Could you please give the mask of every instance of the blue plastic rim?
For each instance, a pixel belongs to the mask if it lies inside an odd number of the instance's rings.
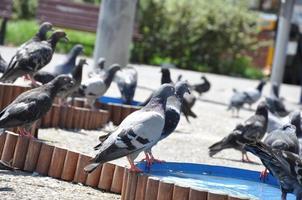
[[[156,163],[152,165],[151,169],[147,169],[145,162],[141,162],[136,165],[147,174],[158,178],[164,180],[178,184],[210,191],[215,192],[221,192],[226,194],[244,197],[248,197],[252,199],[280,199],[281,194],[277,180],[270,174],[264,184],[259,178],[260,172],[256,171],[242,169],[222,166],[207,165],[201,164],[172,162]],[[287,197],[288,200],[295,199],[294,195],[290,194]]]
[[[103,97],[99,97],[97,100],[102,103],[112,103],[123,104],[123,100],[120,98],[111,97],[105,96],[101,96]],[[137,106],[142,102],[140,102],[133,100],[131,104],[131,105],[136,106]]]

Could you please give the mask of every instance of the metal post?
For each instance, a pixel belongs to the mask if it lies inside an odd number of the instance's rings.
[[[290,29],[292,13],[293,13],[293,9],[295,2],[295,0],[281,0],[279,20],[278,25],[277,36],[274,55],[272,72],[271,79],[271,83],[277,83],[279,87],[283,80],[284,71],[285,67],[286,55],[288,41]],[[272,93],[272,87],[271,89],[271,95]]]
[[[132,39],[134,20],[136,6],[137,0],[102,0],[100,7],[100,12],[98,22],[97,34],[96,43],[94,51],[94,61],[96,66],[97,61],[100,57],[104,57],[106,60],[106,67],[112,64],[117,63],[122,66],[126,66],[128,64],[130,45]]]

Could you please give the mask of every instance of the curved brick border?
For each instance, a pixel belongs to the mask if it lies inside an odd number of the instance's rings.
[[[104,110],[93,110],[85,108],[75,107],[74,106],[70,107],[61,107],[57,104],[53,104],[53,106],[49,112],[35,125],[33,126],[32,130],[32,134],[37,135],[37,128],[47,128],[51,127],[67,129],[81,129],[92,130],[100,128],[104,126],[108,122],[109,118],[109,113]],[[1,110],[14,100],[17,96],[26,91],[32,88],[29,87],[19,86],[11,84],[0,83],[0,108]],[[16,132],[16,129],[9,129],[9,131]]]
[[[168,182],[162,181],[155,177],[149,177],[145,174],[139,174],[131,172],[126,168],[109,163],[105,163],[90,174],[86,174],[83,169],[87,164],[91,158],[89,156],[50,145],[37,140],[29,140],[29,138],[10,132],[5,132],[0,137],[0,154],[1,160],[12,163],[15,168],[29,172],[36,172],[40,174],[70,182],[79,183],[109,192],[121,194],[121,200],[243,200],[242,198],[232,197],[225,194],[218,194],[200,190]]]

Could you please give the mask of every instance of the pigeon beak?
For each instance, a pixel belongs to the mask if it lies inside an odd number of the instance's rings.
[[[65,42],[69,42],[69,38],[66,36],[64,36],[63,39]]]

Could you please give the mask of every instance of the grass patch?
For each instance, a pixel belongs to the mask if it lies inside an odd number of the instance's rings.
[[[13,46],[18,46],[33,37],[33,36],[37,32],[39,25],[36,20],[16,20],[14,21],[12,20],[8,22],[8,23],[5,41],[6,45]],[[70,42],[66,43],[62,42],[59,42],[56,49],[56,52],[65,53],[66,53],[76,44],[82,44],[84,47],[84,54],[87,56],[91,56],[93,53],[93,51],[96,35],[97,34],[93,33],[79,31],[67,29],[63,29],[67,34],[69,39],[70,39]],[[56,28],[55,26],[55,29],[61,29],[63,28]]]

